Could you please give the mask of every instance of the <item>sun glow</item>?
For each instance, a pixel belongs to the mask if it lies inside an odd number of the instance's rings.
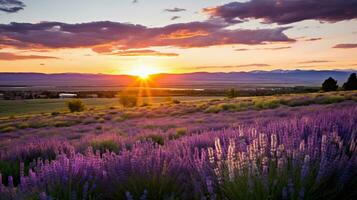
[[[133,75],[139,77],[141,79],[148,79],[150,76],[151,75],[159,73],[159,70],[156,68],[152,66],[137,66],[139,67],[134,67],[136,68],[129,72],[130,75]]]

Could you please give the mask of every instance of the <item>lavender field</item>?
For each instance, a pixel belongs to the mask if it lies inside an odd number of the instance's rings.
[[[197,102],[179,102],[132,108],[115,107],[99,110],[89,110],[77,113],[56,113],[17,117],[2,118],[0,122],[0,199],[52,200],[114,200],[118,199],[137,200],[220,199],[225,200],[258,199],[357,199],[357,92],[336,92],[335,93],[290,95],[267,97],[252,97],[229,99],[206,100]]]

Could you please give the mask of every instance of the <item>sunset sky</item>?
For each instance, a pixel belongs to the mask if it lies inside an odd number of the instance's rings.
[[[153,73],[177,73],[201,71],[219,72],[285,69],[357,69],[357,0],[253,0],[247,1],[215,0],[71,0],[0,0],[0,72],[32,72],[55,73],[69,72],[119,74],[127,74],[149,67]]]

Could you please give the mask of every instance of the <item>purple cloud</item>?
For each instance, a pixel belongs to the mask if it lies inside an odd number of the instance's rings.
[[[117,51],[110,54],[110,55],[123,56],[159,56],[174,57],[179,55],[180,54],[172,53],[167,53],[151,50],[126,50],[122,51]]]
[[[294,42],[295,40],[291,39],[283,33],[289,27],[269,29],[260,29],[254,30],[244,29],[226,30],[226,24],[207,22],[201,22],[179,23],[157,28],[149,28],[141,25],[104,21],[102,22],[95,22],[75,24],[70,24],[58,22],[24,23],[20,23],[0,24],[0,46],[5,47],[10,47],[22,49],[46,49],[69,48],[91,48],[98,53],[112,52],[116,50],[138,49],[154,47],[172,46],[182,48],[204,47],[217,45],[240,44],[255,45],[276,42]]]
[[[345,49],[352,48],[357,48],[357,43],[352,43],[350,44],[338,44],[333,47],[334,48],[341,48]]]
[[[253,19],[262,19],[266,23],[288,24],[305,20],[316,20],[330,22],[334,22],[353,19],[357,18],[357,0],[251,0],[246,2],[234,2],[211,8],[204,9],[204,12],[208,13],[212,16],[221,17],[228,22],[233,23],[241,22],[242,20]]]
[[[0,0],[0,11],[6,12],[9,13],[13,13],[18,12],[18,11],[23,9],[25,6],[26,5],[22,2],[17,0]]]
[[[4,52],[0,52],[0,60],[7,61],[23,60],[38,59],[59,59],[56,57],[47,56],[31,55],[19,55],[11,53]]]
[[[311,61],[306,61],[298,62],[298,64],[308,64],[323,63],[330,63],[335,61],[321,60],[309,60]]]

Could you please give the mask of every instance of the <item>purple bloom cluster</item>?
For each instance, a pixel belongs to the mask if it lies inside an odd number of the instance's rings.
[[[84,152],[66,142],[49,140],[35,142],[23,147],[12,148],[1,156],[2,161],[11,158],[20,160],[20,184],[14,184],[11,176],[6,177],[7,181],[0,184],[0,199],[64,199],[175,199],[337,199],[352,199],[356,198],[357,152],[357,106],[350,106],[346,108],[325,111],[319,110],[293,118],[278,118],[270,117],[271,121],[260,120],[244,125],[236,125],[220,130],[206,130],[193,134],[186,135],[175,140],[167,140],[163,146],[149,140],[131,140],[132,144],[128,147],[122,147],[119,153],[95,151],[89,146]],[[36,157],[32,164],[26,169],[26,159]],[[0,180],[5,180],[4,175]]]

